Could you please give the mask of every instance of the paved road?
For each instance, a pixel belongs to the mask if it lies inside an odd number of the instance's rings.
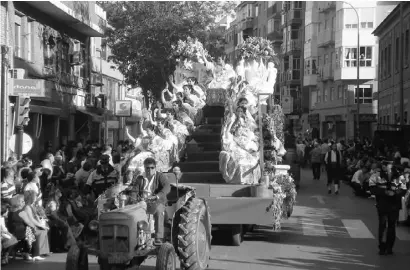
[[[297,198],[297,205],[292,217],[283,223],[281,232],[273,232],[267,228],[259,228],[254,232],[246,236],[245,241],[241,247],[230,247],[222,244],[218,235],[214,235],[214,240],[211,259],[210,270],[272,270],[287,270],[291,269],[300,270],[365,270],[369,269],[394,270],[406,270],[410,261],[410,227],[398,227],[397,239],[394,256],[377,256],[377,221],[374,204],[374,200],[354,197],[349,187],[343,186],[339,195],[327,195],[324,178],[320,181],[313,181],[309,170],[302,170],[301,188]],[[39,270],[50,269],[61,270],[65,269],[65,254],[54,254],[44,262],[28,263],[20,261],[14,262],[3,269],[14,269]],[[144,270],[154,270],[155,260],[150,258],[140,269]],[[90,258],[90,269],[98,269],[95,258]]]

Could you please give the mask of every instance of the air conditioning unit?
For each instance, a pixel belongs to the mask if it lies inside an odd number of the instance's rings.
[[[94,107],[95,105],[95,96],[93,94],[87,93],[85,97],[85,106],[88,107]]]
[[[15,79],[24,79],[25,74],[25,70],[23,69],[18,68],[16,69],[11,69],[9,70],[10,74],[10,78]]]
[[[81,52],[82,51],[74,51],[70,56],[70,64],[75,66],[78,65],[82,65],[83,63],[83,58]]]

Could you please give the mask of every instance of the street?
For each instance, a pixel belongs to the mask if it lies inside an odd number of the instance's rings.
[[[393,256],[379,256],[377,246],[377,218],[373,199],[356,198],[349,187],[343,184],[339,195],[327,195],[325,184],[325,179],[323,175],[321,181],[313,181],[310,170],[302,170],[301,186],[297,199],[297,205],[291,218],[283,223],[281,232],[273,232],[268,228],[259,228],[252,233],[246,235],[244,243],[239,247],[226,246],[218,242],[218,235],[214,235],[214,239],[209,270],[234,269],[240,270],[255,269],[261,270],[268,269],[292,269],[299,270],[318,269],[349,270],[379,269],[402,270],[407,269],[410,261],[410,228],[401,226],[397,227],[397,239]],[[25,269],[29,270],[46,269],[65,270],[65,254],[54,254],[43,262],[29,263],[21,261],[14,261],[3,269]],[[155,259],[148,259],[141,269],[148,270],[154,269]],[[90,269],[99,269],[95,258],[89,257]]]

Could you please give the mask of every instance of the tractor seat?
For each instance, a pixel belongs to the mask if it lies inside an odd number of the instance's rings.
[[[174,173],[164,173],[165,176],[171,185],[171,189],[169,193],[167,195],[167,200],[169,205],[171,205],[177,202],[179,198],[185,195],[185,194],[191,189],[186,186],[182,184],[179,184],[177,188],[176,183],[176,177]],[[178,189],[178,193],[177,192]]]

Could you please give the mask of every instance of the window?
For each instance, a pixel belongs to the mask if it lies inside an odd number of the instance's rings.
[[[339,54],[339,50],[337,48],[335,55],[335,65],[336,69],[340,68]]]
[[[404,124],[407,124],[408,116],[407,111],[404,111],[404,117],[403,115],[404,119]]]
[[[297,1],[293,2],[294,5],[294,9],[302,9],[302,1]]]
[[[319,90],[317,90],[317,103],[320,103],[321,101],[321,91]]]
[[[328,94],[329,90],[326,88],[324,90],[324,97],[323,101],[325,102],[328,101],[328,97],[329,93]]]
[[[327,54],[325,54],[324,59],[324,65],[327,65],[329,62],[329,55]]]
[[[258,17],[259,13],[259,5],[256,5],[255,10],[255,17]]]
[[[331,101],[336,99],[336,95],[335,88],[333,87],[331,87],[330,94],[330,99]]]
[[[362,22],[360,24],[362,29],[363,28],[369,28],[369,29],[373,28],[373,22]]]
[[[317,74],[317,68],[316,61],[314,58],[312,61],[312,74]]]
[[[399,37],[396,38],[395,47],[395,71],[397,72],[399,69],[399,57],[400,53],[399,55],[400,46],[399,46],[400,44]]]
[[[340,85],[338,87],[338,99],[342,99],[343,97],[343,87],[344,86]]]
[[[359,100],[360,104],[371,104],[373,100],[372,86],[370,85],[361,85],[359,89]],[[357,104],[357,87],[355,87],[354,98],[354,103]]]
[[[309,59],[305,59],[304,74],[306,75],[310,75],[311,72],[310,65],[311,60]]]
[[[268,22],[268,26],[267,31],[269,33],[273,32],[274,28],[274,19],[270,19]]]
[[[321,31],[322,23],[318,23],[318,33],[322,32]]]
[[[87,66],[86,64],[82,64],[81,66],[80,64],[80,77],[87,78]],[[86,48],[85,44],[81,43],[80,50],[81,58],[83,62],[85,62],[86,56]]]
[[[350,29],[356,28],[357,30],[357,23],[355,24],[345,24],[345,28]]]
[[[275,3],[275,1],[268,1],[268,7],[270,7],[274,5]]]
[[[20,16],[16,15],[15,18],[15,26],[14,24],[15,29],[13,30],[15,30],[14,35],[15,33],[14,40],[14,55],[18,57],[22,57],[22,46],[23,44],[22,39],[23,35],[21,31],[21,20],[22,18]]]
[[[299,37],[299,28],[295,26],[292,26],[291,31],[291,39],[298,39]]]
[[[357,65],[357,60],[356,62],[357,55],[356,57],[357,52],[357,48],[346,48],[345,51],[345,56],[344,67],[356,67]]]
[[[66,73],[70,73],[69,53],[69,45],[66,43],[65,42],[62,46],[61,61],[61,71]]]
[[[387,67],[388,74],[390,77],[391,73],[391,49],[392,45],[390,44],[389,43],[386,57]]]
[[[252,17],[252,11],[253,5],[252,4],[248,4],[247,7],[247,17]]]
[[[384,49],[381,49],[380,52],[380,60],[381,58],[380,65],[380,72],[379,76],[382,78],[384,77],[385,71],[385,64],[384,53]]]
[[[410,40],[409,41],[410,36],[409,34],[409,30],[408,28],[405,32],[405,48],[404,52],[405,56],[404,59],[405,57],[405,65],[408,65],[409,55],[409,48],[410,50],[409,46]]]
[[[294,70],[300,70],[300,58],[294,58],[292,61],[292,65],[293,63],[292,68]]]
[[[32,37],[33,39],[32,33],[33,21],[28,20],[27,25],[27,31],[26,35],[27,41],[27,59],[28,61],[32,61]]]
[[[360,67],[371,67],[372,65],[372,47],[360,47]]]
[[[371,45],[366,47],[360,47],[360,66],[363,67],[371,67],[372,65],[372,49]],[[344,63],[344,67],[357,67],[357,59],[356,61],[357,55],[357,48],[345,48]]]
[[[347,105],[348,101],[348,87],[346,84],[343,88],[343,104],[346,105]]]

